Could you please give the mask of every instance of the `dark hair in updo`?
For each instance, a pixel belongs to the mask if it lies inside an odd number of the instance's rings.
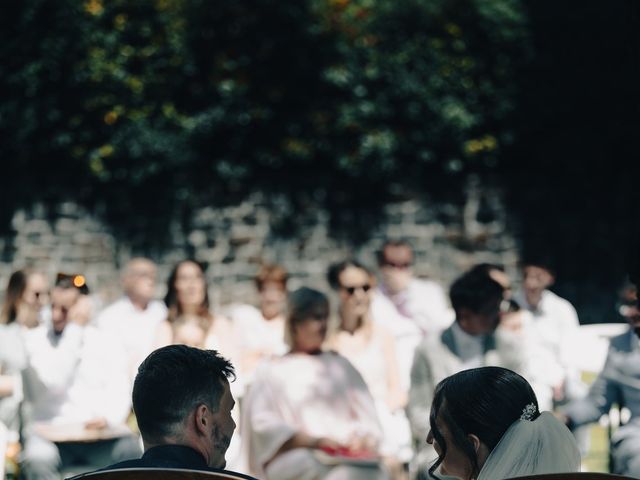
[[[531,386],[522,376],[508,369],[497,367],[482,367],[462,371],[444,379],[436,387],[429,420],[432,434],[441,449],[441,455],[429,470],[432,475],[445,458],[448,448],[443,436],[435,423],[438,416],[447,426],[455,444],[467,457],[471,462],[474,478],[479,472],[478,458],[473,444],[468,438],[468,434],[474,434],[491,452],[512,424],[522,416],[524,408],[531,404],[535,406],[535,414],[529,419],[533,420],[539,416],[538,403],[536,396]]]

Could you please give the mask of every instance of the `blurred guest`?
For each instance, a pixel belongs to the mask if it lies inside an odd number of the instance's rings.
[[[500,307],[503,301],[503,288],[483,271],[473,270],[464,274],[453,283],[450,289],[450,300],[456,315],[454,324],[437,335],[425,338],[416,350],[411,373],[411,386],[407,411],[417,452],[412,465],[412,469],[418,478],[427,478],[428,465],[438,457],[432,446],[425,442],[429,429],[429,414],[436,385],[446,377],[463,370],[484,366],[500,366],[522,373],[528,372],[530,367],[527,363],[527,356],[522,354],[523,348],[523,338],[503,329],[498,329],[500,318]]]
[[[228,310],[237,340],[239,353],[239,369],[245,386],[250,383],[257,365],[261,361],[268,358],[285,354],[288,348],[284,340],[285,311],[287,291],[286,287],[288,278],[287,271],[280,265],[267,264],[261,266],[254,279],[259,295],[259,304],[258,308],[251,305],[235,305]]]
[[[412,273],[413,253],[411,245],[404,240],[387,240],[378,254],[381,281],[372,299],[372,314],[374,321],[386,327],[396,339],[396,343],[401,387],[407,392],[410,383],[409,374],[415,348],[425,336],[448,327],[453,319],[444,291],[436,282],[429,280],[422,280],[414,278]]]
[[[194,315],[185,314],[176,318],[172,325],[173,337],[173,344],[184,345],[197,348],[204,349],[206,344],[208,329],[208,323],[203,321],[202,317]]]
[[[580,380],[578,370],[569,354],[571,350],[570,343],[577,335],[579,324],[577,313],[571,303],[547,289],[555,282],[555,275],[549,260],[533,258],[522,261],[523,275],[522,289],[513,298],[525,309],[532,313],[533,323],[542,346],[546,352],[547,356],[553,359],[544,375],[553,393],[554,402],[562,402],[572,398],[578,398],[586,393],[586,389]]]
[[[96,320],[97,327],[111,334],[123,343],[127,356],[130,375],[132,382],[141,361],[153,350],[156,332],[161,322],[166,319],[167,309],[162,302],[154,299],[156,287],[156,265],[147,258],[134,258],[126,264],[121,279],[124,296],[110,305],[100,312]]]
[[[4,303],[0,312],[0,324],[9,324],[14,323],[31,328],[39,324],[41,315],[43,310],[48,303],[49,295],[49,284],[46,278],[42,273],[26,269],[16,271],[11,275],[7,286]]]
[[[536,393],[541,411],[553,410],[553,392],[546,373],[553,368],[554,360],[542,343],[530,312],[522,308],[512,297],[512,287],[511,280],[501,265],[489,263],[480,263],[471,268],[470,272],[483,273],[487,275],[502,286],[504,299],[501,306],[500,330],[507,332],[511,332],[522,339],[520,352],[528,367],[528,380]]]
[[[338,323],[331,331],[327,345],[348,359],[363,377],[374,399],[378,415],[381,421],[384,439],[381,448],[381,453],[387,457],[387,465],[394,478],[404,478],[403,464],[408,463],[411,457],[411,440],[408,422],[404,410],[406,403],[406,394],[400,387],[394,337],[382,325],[372,323],[370,311],[371,297],[374,279],[370,271],[356,261],[345,261],[330,266],[328,273],[329,284],[339,293]]]
[[[183,260],[176,265],[169,276],[165,301],[168,308],[168,319],[159,324],[156,336],[156,348],[172,344],[185,344],[218,351],[233,362],[237,364],[238,352],[233,329],[229,320],[221,315],[213,315],[210,310],[208,291],[204,269],[202,265],[192,260]],[[240,435],[234,435],[231,445],[227,453],[228,462],[231,468],[235,468],[238,462]],[[232,393],[237,397],[241,396],[244,388],[240,379],[231,385]],[[232,411],[235,418],[239,417],[238,406]],[[200,338],[202,329],[205,333],[204,341]]]
[[[228,357],[232,355],[229,350],[234,343],[232,329],[229,320],[221,316],[214,316],[209,309],[208,287],[206,282],[204,268],[198,263],[192,260],[183,260],[176,265],[169,276],[165,303],[168,308],[168,318],[159,324],[156,337],[156,346],[160,347],[174,343],[172,325],[179,316],[186,315],[199,317],[207,329],[207,337],[205,343],[207,348],[219,350]]]
[[[327,331],[329,307],[326,295],[308,288],[301,288],[291,294],[285,333],[291,345],[290,353],[264,363],[259,369],[245,399],[242,422],[245,457],[253,475],[268,480],[298,480],[377,479],[386,478],[386,474],[377,465],[367,467],[357,466],[326,455],[321,455],[323,451],[369,458],[376,455],[381,433],[374,402],[362,377],[345,358],[336,353],[322,351]]]
[[[22,330],[35,327],[39,322],[39,316],[48,298],[48,285],[46,279],[42,274],[28,270],[17,270],[10,276],[5,294],[5,299],[0,316],[0,423],[3,434],[0,443],[4,445],[5,449],[0,450],[0,455],[5,452],[7,444],[19,442],[20,419],[19,410],[23,396],[22,385],[22,372],[26,366],[26,354],[22,338]]]
[[[59,275],[51,295],[52,320],[50,325],[41,325],[25,333],[25,342],[28,364],[23,376],[26,399],[29,407],[29,423],[26,429],[23,462],[26,479],[59,479],[58,470],[68,465],[81,463],[104,464],[139,455],[139,444],[124,424],[130,409],[128,373],[124,353],[118,341],[88,324],[90,320],[91,303],[84,277],[80,275]]]
[[[604,414],[608,413],[613,404],[629,409],[631,415],[629,421],[619,427],[611,437],[610,444],[613,473],[640,479],[640,341],[640,312],[636,302],[631,298],[623,298],[623,313],[630,325],[628,332],[611,339],[610,345],[604,367],[590,388],[586,397],[574,400],[559,409],[560,414],[571,429],[597,421]]]

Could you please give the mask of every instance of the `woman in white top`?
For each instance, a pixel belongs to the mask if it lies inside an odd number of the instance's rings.
[[[381,452],[385,457],[385,461],[395,480],[405,478],[403,464],[408,463],[412,454],[410,429],[404,410],[407,399],[406,393],[401,390],[395,347],[395,341],[392,335],[381,325],[372,321],[370,306],[374,277],[368,269],[357,261],[351,260],[333,264],[328,271],[328,282],[338,292],[339,302],[337,320],[330,330],[327,347],[335,350],[349,360],[364,378],[375,401],[378,414],[382,424],[384,436]]]
[[[382,438],[373,400],[361,376],[345,358],[334,352],[326,352],[322,348],[327,332],[329,305],[325,295],[309,288],[301,288],[291,294],[285,333],[291,346],[291,352],[261,365],[248,392],[243,406],[241,423],[244,455],[249,470],[254,476],[268,480],[379,480],[387,478],[377,459],[377,446]]]
[[[431,428],[426,441],[434,446],[439,457],[429,470],[432,475],[436,473],[465,480],[503,480],[515,477],[580,471],[580,456],[574,437],[565,425],[548,412],[539,413],[535,392],[523,377],[508,369],[497,367],[482,367],[463,371],[444,379],[437,385],[429,419]]]
[[[169,276],[165,300],[168,310],[167,320],[159,324],[156,334],[156,348],[176,343],[176,335],[175,328],[179,323],[182,328],[187,320],[198,324],[193,326],[207,331],[204,345],[207,348],[219,350],[226,357],[235,357],[234,339],[230,322],[222,316],[214,316],[209,309],[208,288],[203,267],[198,263],[192,260],[183,260],[176,265]],[[180,318],[180,323],[176,321]]]

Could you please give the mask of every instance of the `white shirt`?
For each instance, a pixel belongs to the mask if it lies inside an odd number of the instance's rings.
[[[435,282],[427,280],[412,279],[406,290],[394,295],[390,295],[383,286],[376,289],[372,298],[371,311],[373,320],[386,328],[395,337],[401,388],[408,392],[410,382],[410,372],[415,349],[424,337],[447,328],[453,322],[455,315],[449,305],[442,287]]]
[[[484,353],[485,335],[473,335],[469,334],[462,329],[456,321],[452,326],[452,331],[458,353],[461,360],[463,370],[480,367],[484,365]]]
[[[91,326],[84,327],[74,324],[68,324],[61,336],[56,336],[50,328],[39,326],[25,333],[25,347],[27,352],[28,366],[24,373],[24,382],[25,396],[32,406],[33,420],[37,422],[49,422],[59,424],[73,424],[82,423],[103,416],[110,426],[118,426],[123,424],[129,414],[131,406],[129,381],[124,353],[119,342],[108,335]]]
[[[539,345],[553,361],[554,366],[546,373],[550,383],[556,385],[566,379],[577,375],[574,365],[568,354],[572,351],[569,345],[572,340],[577,337],[579,322],[575,308],[567,301],[549,290],[545,290],[537,307],[529,305],[524,294],[520,291],[516,296],[516,300],[524,308],[531,312],[533,319],[533,326],[537,334]]]
[[[167,309],[163,302],[152,300],[143,311],[134,306],[126,295],[110,305],[100,312],[96,320],[96,324],[99,329],[110,334],[121,342],[126,353],[131,382],[135,377],[138,367],[153,349],[158,325],[167,318]]]

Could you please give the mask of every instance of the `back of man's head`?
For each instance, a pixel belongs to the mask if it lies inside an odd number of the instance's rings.
[[[453,309],[457,313],[464,309],[477,313],[481,312],[489,304],[502,298],[503,294],[503,287],[483,271],[481,270],[472,269],[454,281],[450,288],[450,298]]]
[[[168,438],[176,439],[182,436],[181,430],[187,417],[198,405],[205,404],[213,412],[217,412],[228,378],[235,378],[234,369],[230,362],[213,350],[203,350],[183,345],[171,345],[159,349],[151,353],[140,366],[134,383],[133,394],[133,407],[142,437],[146,444],[163,444]]]

